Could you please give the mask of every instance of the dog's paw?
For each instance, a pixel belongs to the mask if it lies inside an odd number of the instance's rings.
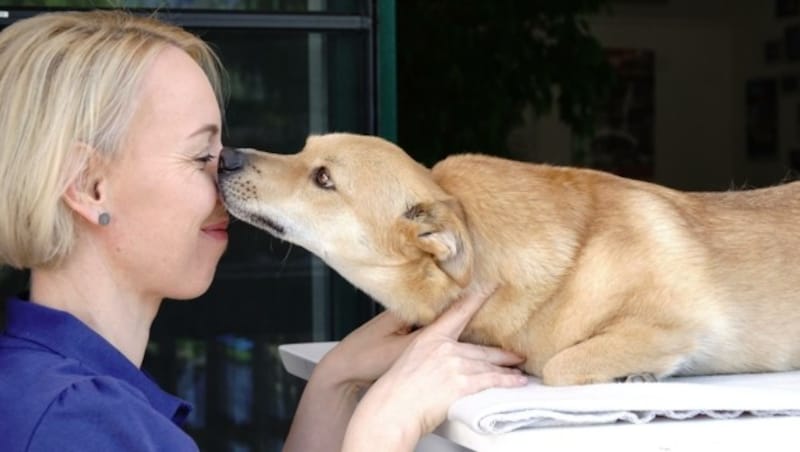
[[[652,383],[658,381],[657,377],[651,373],[641,373],[637,374],[633,374],[623,377],[617,379],[618,382],[627,383]]]

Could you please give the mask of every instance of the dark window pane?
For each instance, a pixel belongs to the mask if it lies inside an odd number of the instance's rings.
[[[367,0],[124,0],[120,1],[106,0],[5,0],[0,3],[0,7],[92,8],[114,8],[121,7],[130,9],[139,8],[155,8],[165,10],[206,10],[229,11],[247,11],[293,13],[310,13],[363,14],[367,9]]]

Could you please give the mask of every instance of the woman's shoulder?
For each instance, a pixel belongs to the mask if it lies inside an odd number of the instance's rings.
[[[7,410],[13,410],[24,414],[42,412],[61,397],[70,394],[81,393],[81,397],[90,402],[94,399],[123,398],[144,398],[140,391],[120,379],[108,376],[106,372],[94,370],[107,361],[94,354],[112,354],[111,348],[100,348],[80,342],[58,349],[61,344],[39,331],[26,331],[12,333],[0,333],[0,380],[0,419],[4,418]],[[62,350],[85,349],[100,350],[86,354],[96,360],[88,363],[76,356],[69,355]]]
[[[9,451],[79,450],[83,451],[118,450],[143,451],[170,450],[197,450],[194,442],[179,427],[156,411],[141,392],[126,382],[113,377],[101,375],[87,375],[84,371],[66,372],[61,371],[44,374],[28,387],[18,387],[19,395],[14,403],[8,405],[6,400],[0,401],[0,419],[7,419],[11,421],[0,426],[0,437],[11,442]],[[4,393],[0,399],[9,397]]]
[[[62,355],[38,343],[5,335],[0,335],[0,367],[3,371],[0,375],[0,410],[9,405],[5,402],[11,398],[19,397],[25,399],[20,401],[34,403],[31,396],[35,394],[44,399],[50,399],[75,382],[84,380],[93,376],[91,370],[83,366],[76,360]]]
[[[77,360],[63,356],[37,343],[0,334],[0,367],[3,371],[0,375],[0,412],[9,405],[9,399],[19,398],[23,399],[11,405],[17,407],[27,404],[35,404],[35,398],[50,399],[74,382],[82,380],[92,376],[91,372],[80,364]]]
[[[176,425],[155,411],[142,392],[127,382],[111,376],[97,374],[74,359],[62,356],[48,349],[26,341],[12,341],[6,336],[0,343],[0,408],[0,435],[3,439],[5,451],[64,450],[64,444],[73,444],[76,450],[163,450],[156,439],[181,450],[193,450],[194,444]]]
[[[92,383],[98,376],[94,375],[77,361],[60,355],[37,343],[3,335],[0,335],[0,366],[3,370],[0,374],[0,419],[5,419],[0,425],[0,436],[11,442],[9,450],[26,450],[28,441],[45,413],[52,409],[60,409],[66,401],[64,397],[78,401],[76,395],[86,397],[88,401],[96,400],[99,394]]]

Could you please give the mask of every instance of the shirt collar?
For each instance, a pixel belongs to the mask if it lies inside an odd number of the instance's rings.
[[[144,372],[137,367],[112,345],[89,327],[71,314],[13,297],[7,301],[7,311],[6,334],[36,343],[62,356],[78,360],[83,365],[99,374],[112,376],[128,383],[142,392],[154,408],[178,424],[182,424],[192,407],[185,401],[165,392]]]

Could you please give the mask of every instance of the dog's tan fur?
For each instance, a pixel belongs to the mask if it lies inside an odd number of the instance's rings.
[[[241,170],[220,175],[220,188],[232,214],[315,253],[351,282],[409,322],[427,324],[466,291],[499,288],[467,327],[466,340],[500,346],[526,356],[525,370],[554,385],[606,382],[636,374],[668,375],[767,371],[800,368],[800,182],[759,190],[712,193],[688,193],[591,170],[530,164],[480,155],[452,155],[429,170],[415,162],[399,148],[379,138],[346,134],[311,136],[300,153],[288,156],[247,151],[247,162]]]

